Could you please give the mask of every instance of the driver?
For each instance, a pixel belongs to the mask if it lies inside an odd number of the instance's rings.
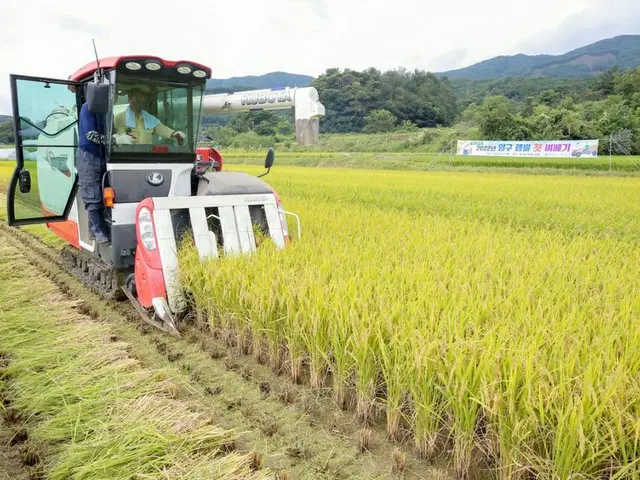
[[[174,130],[161,123],[160,120],[142,108],[144,104],[144,93],[135,87],[128,92],[128,97],[129,105],[126,110],[114,116],[114,139],[116,144],[153,144],[152,136],[157,135],[168,139],[176,137],[178,142],[181,146],[185,138],[184,132]]]

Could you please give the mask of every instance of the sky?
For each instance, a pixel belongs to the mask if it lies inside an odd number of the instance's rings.
[[[559,54],[602,39],[623,34],[640,34],[640,0],[449,0],[435,3],[423,0],[236,0],[223,2],[215,0],[166,0],[164,9],[156,3],[118,0],[103,2],[2,0],[0,11],[0,114],[11,114],[10,73],[65,79],[77,69],[94,59],[92,39],[96,41],[99,57],[133,54],[148,54],[171,60],[191,60],[210,66],[216,79],[281,71],[318,76],[328,68],[350,68],[358,70],[375,67],[383,71],[400,67],[438,72],[463,67],[498,55],[527,54]]]

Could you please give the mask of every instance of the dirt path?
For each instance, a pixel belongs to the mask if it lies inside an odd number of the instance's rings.
[[[413,454],[410,444],[395,445],[386,439],[384,426],[374,427],[367,433],[354,421],[352,413],[338,410],[328,396],[292,384],[287,378],[275,374],[268,368],[259,364],[251,357],[240,355],[208,335],[192,330],[182,339],[176,339],[144,325],[129,304],[106,301],[87,289],[66,271],[57,250],[45,244],[32,234],[8,227],[3,221],[0,225],[0,242],[10,245],[18,252],[30,252],[26,256],[31,264],[52,280],[64,294],[80,302],[80,310],[98,322],[108,322],[117,338],[131,344],[131,354],[145,365],[166,370],[169,375],[184,385],[181,394],[200,409],[208,410],[222,428],[236,429],[241,434],[236,446],[241,451],[262,453],[265,466],[281,473],[281,478],[310,479],[344,479],[387,478],[443,479],[452,478],[448,470],[440,466],[428,465]],[[370,438],[369,450],[361,451],[362,437]],[[402,473],[393,472],[398,464]]]
[[[0,350],[0,480],[25,480],[30,479],[30,472],[32,478],[35,476],[32,468],[25,465],[24,461],[24,457],[21,453],[21,445],[20,424],[19,419],[11,413],[11,400],[6,395],[6,387],[8,380],[3,374],[3,370],[9,367],[11,359],[9,355]]]
[[[26,469],[21,460],[18,446],[14,444],[15,430],[10,427],[5,420],[3,415],[0,415],[0,480],[26,480],[29,478]]]

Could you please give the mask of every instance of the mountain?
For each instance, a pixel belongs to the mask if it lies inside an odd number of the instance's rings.
[[[521,54],[510,56],[500,56],[463,68],[437,74],[451,79],[480,79],[514,77],[587,77],[604,71],[616,65],[622,69],[629,68],[634,68],[640,65],[640,35],[622,35],[594,43],[577,49],[561,55],[537,55],[533,56]]]
[[[0,123],[1,123],[12,118],[11,116],[7,115],[0,115]]]
[[[282,72],[272,72],[258,76],[254,76],[234,77],[226,79],[211,79],[207,81],[207,92],[217,91],[220,92],[230,91],[249,90],[266,89],[282,87],[308,87],[315,78],[311,76]]]

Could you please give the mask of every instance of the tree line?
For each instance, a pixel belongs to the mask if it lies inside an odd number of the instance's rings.
[[[460,113],[458,124],[476,127],[483,139],[494,140],[565,140],[598,139],[603,141],[603,151],[608,153],[610,144],[606,141],[612,134],[616,140],[612,147],[612,153],[640,153],[640,66],[634,70],[623,71],[614,68],[588,81],[579,80],[573,93],[554,88],[540,91],[537,95],[507,97],[504,93],[495,92],[468,104]],[[571,88],[569,83],[563,88]]]
[[[462,131],[477,132],[478,139],[499,140],[549,139],[554,140],[604,139],[613,134],[626,139],[625,148],[640,154],[640,67],[623,71],[615,67],[597,76],[585,78],[511,78],[488,80],[451,80],[420,71],[395,70],[382,73],[374,69],[358,72],[334,69],[328,70],[313,82],[326,109],[326,116],[321,122],[322,132],[351,132],[388,131],[413,125],[419,127],[460,126]]]
[[[322,132],[341,133],[375,131],[385,127],[404,126],[414,125],[420,128],[424,128],[451,125],[455,120],[457,113],[456,99],[449,80],[439,78],[432,73],[418,70],[412,71],[401,69],[382,72],[373,68],[359,72],[348,69],[342,71],[336,68],[327,70],[311,84],[318,90],[320,101],[325,105],[326,115],[321,121]]]

